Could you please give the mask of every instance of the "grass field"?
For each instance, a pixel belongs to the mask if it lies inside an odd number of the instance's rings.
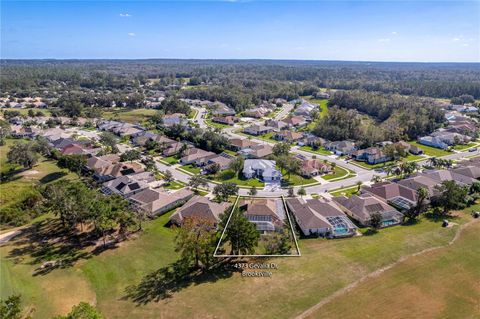
[[[336,189],[329,191],[329,193],[333,196],[345,196],[349,197],[358,193],[358,186],[354,185],[350,185],[352,186],[347,186],[342,188]]]
[[[169,165],[173,165],[178,163],[179,161],[179,160],[176,155],[172,156],[166,157],[163,157],[161,160],[165,163]]]
[[[414,316],[424,318],[474,318],[480,316],[479,302],[480,298],[480,274],[478,270],[480,251],[478,243],[478,234],[480,230],[480,222],[467,228],[453,245],[418,256],[409,259],[388,270],[377,277],[369,279],[345,294],[335,299],[311,315],[310,318],[335,318],[338,313],[342,313],[342,318],[366,318],[374,314],[382,314],[386,317],[395,318],[405,318]]]
[[[398,161],[388,161],[384,163],[373,164],[369,164],[365,162],[353,160],[351,163],[368,169],[373,169],[380,168],[391,165],[400,164],[402,160],[403,161],[411,162],[414,161],[419,161],[426,158],[424,156],[418,155],[409,154],[409,155],[405,157]]]
[[[415,141],[412,141],[407,143],[418,147],[422,149],[426,155],[437,157],[445,156],[446,155],[450,155],[451,153],[441,149],[423,145]]]
[[[477,142],[471,142],[469,143],[464,145],[458,144],[460,145],[456,145],[452,148],[455,150],[461,151],[464,150],[471,148],[472,148],[479,145]]]
[[[404,255],[414,253],[427,248],[445,245],[452,239],[459,226],[443,229],[438,222],[422,219],[415,225],[387,228],[374,235],[336,240],[308,239],[300,240],[301,258],[273,258],[268,261],[278,263],[278,270],[273,271],[273,278],[244,278],[236,271],[207,275],[188,281],[180,282],[171,296],[165,297],[157,294],[161,287],[156,285],[152,276],[151,286],[146,281],[141,292],[155,300],[137,304],[126,298],[126,288],[140,283],[142,279],[176,260],[173,241],[175,234],[172,229],[165,227],[168,218],[168,214],[144,224],[145,231],[137,238],[123,243],[116,249],[109,250],[77,262],[73,267],[55,270],[46,275],[32,276],[33,271],[39,265],[32,262],[31,250],[23,249],[26,244],[22,237],[0,248],[2,277],[1,295],[5,296],[14,291],[22,294],[27,306],[35,305],[35,318],[48,318],[53,315],[63,313],[79,300],[95,302],[107,318],[124,318],[126,313],[133,318],[188,318],[195,317],[242,318],[248,317],[263,318],[279,318],[294,317],[336,291],[367,274],[394,262]],[[437,267],[448,269],[457,279],[463,268],[458,263],[465,251],[460,250],[436,263]],[[398,294],[379,294],[372,307],[389,307],[384,301],[399,298]],[[452,307],[460,307],[466,293],[450,295],[447,301]],[[466,255],[470,267],[479,263],[480,253]],[[471,218],[462,215],[454,221],[460,224]],[[433,277],[430,284],[445,282],[443,278]],[[350,315],[359,313],[349,308]],[[417,281],[417,276],[407,277]],[[449,273],[440,273],[446,277]],[[409,298],[407,294],[400,298]],[[17,256],[11,257],[13,251]],[[251,301],[255,294],[255,302]]]
[[[224,124],[215,122],[210,119],[206,119],[204,123],[213,128],[223,129],[225,128],[229,128],[232,126]]]
[[[200,174],[201,170],[200,168],[196,167],[192,164],[187,164],[189,165],[184,165],[180,167],[183,170],[192,175],[195,175]]]
[[[6,173],[10,171],[14,172],[12,177],[7,181],[0,183],[0,207],[4,207],[23,199],[23,197],[28,191],[30,189],[39,185],[44,185],[56,180],[63,179],[74,179],[79,177],[75,174],[68,171],[68,170],[59,168],[54,161],[40,158],[39,163],[29,170],[25,170],[21,167],[17,165],[8,163],[6,157],[10,146],[16,142],[27,142],[24,140],[6,139],[6,144],[0,147],[0,170],[2,173]]]
[[[180,189],[185,187],[185,184],[182,183],[178,181],[172,181],[172,182],[164,184],[163,187],[166,189],[170,189],[175,190]]]
[[[328,101],[327,99],[320,99],[306,98],[309,102],[320,105],[320,117],[323,117],[327,115],[328,113],[328,109],[327,105]]]
[[[103,112],[103,117],[107,119],[117,120],[132,123],[140,123],[146,120],[158,111],[154,109],[115,109],[117,110]]]

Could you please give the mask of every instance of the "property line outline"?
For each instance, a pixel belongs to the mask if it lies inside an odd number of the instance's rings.
[[[217,252],[223,239],[223,237],[228,226],[234,210],[237,204],[240,197],[238,194],[233,206],[226,224],[223,230],[220,238],[218,242],[215,250],[213,256],[215,258],[239,257],[302,257],[301,252],[299,248],[298,242],[294,232],[293,225],[288,212],[288,208],[286,205],[285,200],[283,194],[281,197],[290,227],[295,244],[295,247],[298,253],[294,255],[277,255],[279,254],[271,255],[258,254],[250,255],[218,255]]]

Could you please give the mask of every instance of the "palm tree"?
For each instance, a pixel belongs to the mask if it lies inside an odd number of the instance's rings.
[[[361,181],[359,181],[356,183],[357,187],[357,192],[359,192],[361,188],[361,187],[363,184],[363,182]]]

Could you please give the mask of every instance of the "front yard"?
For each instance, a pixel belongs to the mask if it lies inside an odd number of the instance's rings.
[[[418,147],[422,149],[426,155],[430,156],[439,157],[452,154],[450,152],[437,148],[432,147],[424,145],[421,144],[416,141],[412,141],[407,143]]]
[[[355,176],[356,175],[355,172],[354,172],[342,167],[336,166],[334,171],[328,174],[320,176],[325,180],[331,180],[335,179],[337,180],[344,179]]]
[[[367,169],[374,169],[381,168],[386,166],[399,164],[402,161],[412,162],[421,160],[426,158],[424,156],[418,155],[409,154],[408,156],[397,161],[388,161],[383,163],[373,164],[369,164],[365,162],[361,161],[353,160],[350,162],[355,165],[360,166]]]
[[[304,151],[321,155],[330,155],[333,153],[327,150],[323,147],[319,147],[319,148],[315,150],[310,146],[305,145],[300,147],[299,148],[299,149]]]
[[[264,183],[255,178],[249,179],[244,178],[243,175],[240,177],[235,174],[232,170],[225,170],[218,173],[214,176],[215,175],[207,175],[206,177],[211,180],[216,181],[221,183],[228,182],[234,183],[240,186],[244,186],[262,188],[264,187]]]

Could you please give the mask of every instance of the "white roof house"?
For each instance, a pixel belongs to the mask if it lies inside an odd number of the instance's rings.
[[[244,161],[243,175],[247,178],[258,178],[263,180],[267,182],[272,181],[281,181],[282,175],[280,171],[276,169],[276,162],[271,160],[253,159],[248,159]]]

